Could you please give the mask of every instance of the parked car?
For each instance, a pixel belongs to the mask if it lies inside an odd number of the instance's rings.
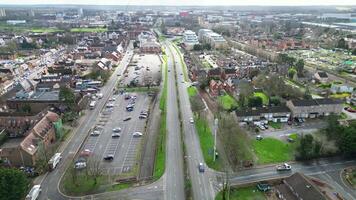
[[[256,138],[256,140],[262,140],[264,138],[260,135],[257,135]]]
[[[140,132],[134,132],[133,135],[133,137],[141,137],[143,134]]]
[[[92,152],[90,149],[83,149],[85,150],[81,151],[80,156],[89,156],[93,153]]]
[[[141,115],[143,114],[139,115],[139,119],[146,119],[148,117],[145,115]]]
[[[205,169],[203,163],[199,163],[198,168],[199,172],[204,173],[205,171]]]
[[[119,133],[112,133],[112,138],[117,138],[121,136]]]
[[[76,162],[74,166],[75,169],[82,169],[86,168],[86,162]]]
[[[100,135],[100,131],[94,130],[95,131],[91,132],[90,136],[99,136]]]
[[[116,127],[111,130],[116,133],[117,133],[121,132],[121,128],[120,127]]]
[[[109,154],[105,156],[104,159],[104,160],[108,161],[112,161],[114,159],[114,155],[113,154]]]

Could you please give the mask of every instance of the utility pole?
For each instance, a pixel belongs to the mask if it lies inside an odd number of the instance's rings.
[[[214,155],[213,160],[215,163],[216,155],[216,140],[217,134],[218,124],[218,120],[219,119],[215,118],[214,125],[214,152],[213,156]]]

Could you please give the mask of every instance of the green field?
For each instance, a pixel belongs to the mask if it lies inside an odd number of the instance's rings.
[[[214,162],[213,152],[214,146],[214,139],[210,128],[208,123],[205,119],[196,117],[195,120],[196,129],[199,137],[201,149],[202,149],[204,159],[207,165],[211,168],[216,170],[220,170],[221,165],[219,161],[221,160],[217,160]]]
[[[87,32],[105,32],[109,30],[106,28],[73,28],[69,30],[71,31],[69,32],[84,32],[82,33]]]
[[[221,105],[222,105],[223,109],[227,110],[231,110],[230,109],[238,106],[237,102],[234,98],[227,94],[226,94],[222,96],[220,96],[219,95],[218,100]]]
[[[64,177],[64,179],[63,183],[64,189],[67,194],[76,195],[84,195],[89,194],[96,193],[99,188],[100,185],[107,184],[107,178],[103,176],[98,178],[96,185],[94,179],[83,174],[80,174],[76,175],[76,182],[74,183],[72,178],[70,174],[66,173]]]
[[[253,142],[253,146],[252,144],[255,153],[258,159],[258,163],[263,164],[281,162],[292,160],[294,159],[294,153],[296,145],[296,141],[295,143],[286,143],[274,138],[263,138],[265,139],[259,141],[255,140]]]
[[[266,198],[262,192],[258,191],[256,187],[250,186],[251,187],[240,188],[236,189],[236,188],[231,189],[229,199],[232,200],[266,200]],[[222,192],[219,192],[216,197],[215,200],[222,200]]]
[[[191,97],[197,95],[197,88],[192,86],[190,87],[188,87],[188,93],[189,97]]]
[[[34,33],[50,33],[59,32],[63,32],[65,31],[57,28],[33,28],[29,30]]]
[[[288,136],[288,137],[294,140],[297,140],[298,138],[298,134],[297,133],[293,133]]]
[[[265,93],[261,92],[255,92],[254,95],[256,97],[260,97],[261,98],[264,105],[268,105],[269,101],[269,99],[267,95]]]

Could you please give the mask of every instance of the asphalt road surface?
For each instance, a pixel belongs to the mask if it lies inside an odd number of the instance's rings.
[[[186,149],[188,168],[191,180],[193,191],[193,199],[202,199],[207,200],[215,198],[215,193],[213,187],[213,181],[215,181],[215,175],[214,171],[208,168],[205,163],[200,146],[198,135],[196,131],[194,123],[190,123],[190,119],[193,115],[191,107],[187,90],[187,85],[190,85],[184,82],[184,78],[183,67],[180,61],[180,56],[176,50],[171,44],[169,44],[172,54],[173,54],[176,66],[176,70],[179,93],[180,107],[182,115],[183,124],[184,140]],[[204,163],[206,170],[204,173],[200,173],[198,169],[198,163]]]
[[[179,118],[179,114],[176,90],[174,71],[174,63],[172,55],[170,51],[166,51],[168,54],[168,64],[167,91],[167,129],[166,152],[166,168],[164,178],[163,180],[165,189],[164,194],[164,199],[169,200],[181,200],[185,199],[184,186],[183,161],[183,157],[181,135],[180,123]]]

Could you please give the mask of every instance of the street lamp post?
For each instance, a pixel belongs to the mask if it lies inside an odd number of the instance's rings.
[[[218,124],[218,120],[219,119],[215,118],[214,125],[214,152],[213,156],[214,155],[213,160],[215,163],[216,155],[216,142],[217,132]]]

